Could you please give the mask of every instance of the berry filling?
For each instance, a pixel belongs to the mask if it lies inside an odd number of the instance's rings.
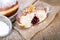
[[[36,16],[35,15],[31,22],[33,25],[38,23],[39,22],[39,18]]]

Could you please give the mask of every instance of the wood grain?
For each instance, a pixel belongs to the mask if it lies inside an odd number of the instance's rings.
[[[60,40],[60,13],[59,11],[55,18],[49,26],[45,29],[44,30],[44,31],[36,33],[36,35],[30,40]],[[20,37],[22,37],[14,28],[12,32],[9,36],[8,36],[4,38],[0,38],[0,40],[24,40],[24,39]],[[60,0],[40,0],[43,1],[51,5],[56,6],[60,6]]]

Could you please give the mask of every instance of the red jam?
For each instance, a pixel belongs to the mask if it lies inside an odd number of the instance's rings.
[[[31,22],[33,25],[38,23],[39,22],[39,18],[36,16],[35,15]]]

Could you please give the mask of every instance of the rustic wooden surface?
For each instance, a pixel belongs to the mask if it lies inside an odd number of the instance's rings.
[[[60,0],[40,0],[43,1],[51,5],[56,6],[60,6]]]
[[[40,32],[39,32],[30,40],[60,40],[60,13],[59,11],[55,18],[52,22],[44,31]],[[0,40],[24,40],[22,36],[21,38],[21,34],[20,36],[19,33],[15,30],[13,30],[11,34],[5,38],[0,38]],[[42,0],[45,2],[49,3],[51,5],[56,6],[60,6],[60,0]],[[11,38],[11,36],[12,36],[12,37]]]

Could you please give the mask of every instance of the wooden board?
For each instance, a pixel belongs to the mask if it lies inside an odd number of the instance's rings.
[[[60,11],[56,17],[56,18],[55,18],[55,15],[54,18],[53,18],[54,20],[50,22],[49,25],[47,26],[47,28],[45,27],[45,30],[42,31],[40,31],[39,32],[33,35],[34,37],[31,40],[60,40]],[[24,38],[22,38],[22,36],[21,36],[22,34],[20,33],[20,31],[19,31],[20,29],[18,28],[18,29],[16,29],[17,28],[17,26],[15,26],[16,27],[15,29],[13,29],[12,33],[6,37],[5,38],[0,38],[0,40],[24,40]],[[60,5],[59,3],[60,3],[60,1],[56,0],[57,2],[53,2],[51,3],[51,1],[53,1],[53,0],[44,0],[47,1],[48,4],[50,2],[51,5],[52,5],[52,3],[56,6],[58,5],[59,7],[55,7],[55,8],[58,8],[59,11],[60,6],[59,5]],[[51,23],[51,22],[53,22]],[[55,1],[55,0],[54,0]],[[57,3],[57,4],[56,3]],[[59,4],[59,5],[58,5]],[[57,12],[56,12],[57,13]],[[52,17],[51,18],[52,18]],[[54,18],[55,18],[55,19]],[[14,27],[14,26],[13,26]],[[16,29],[16,30],[15,30]],[[17,30],[17,31],[16,30]],[[24,32],[23,33],[24,33]]]
[[[58,11],[59,7],[55,6],[57,7],[51,7],[51,12],[49,13],[47,18],[41,23],[35,26],[25,30],[20,29],[19,27],[15,26],[14,29],[18,31],[22,36],[24,38],[27,40],[29,40],[38,32],[44,30],[42,29],[46,29],[47,26],[52,22],[56,15],[59,10]],[[45,3],[44,3],[47,7],[49,5]]]

